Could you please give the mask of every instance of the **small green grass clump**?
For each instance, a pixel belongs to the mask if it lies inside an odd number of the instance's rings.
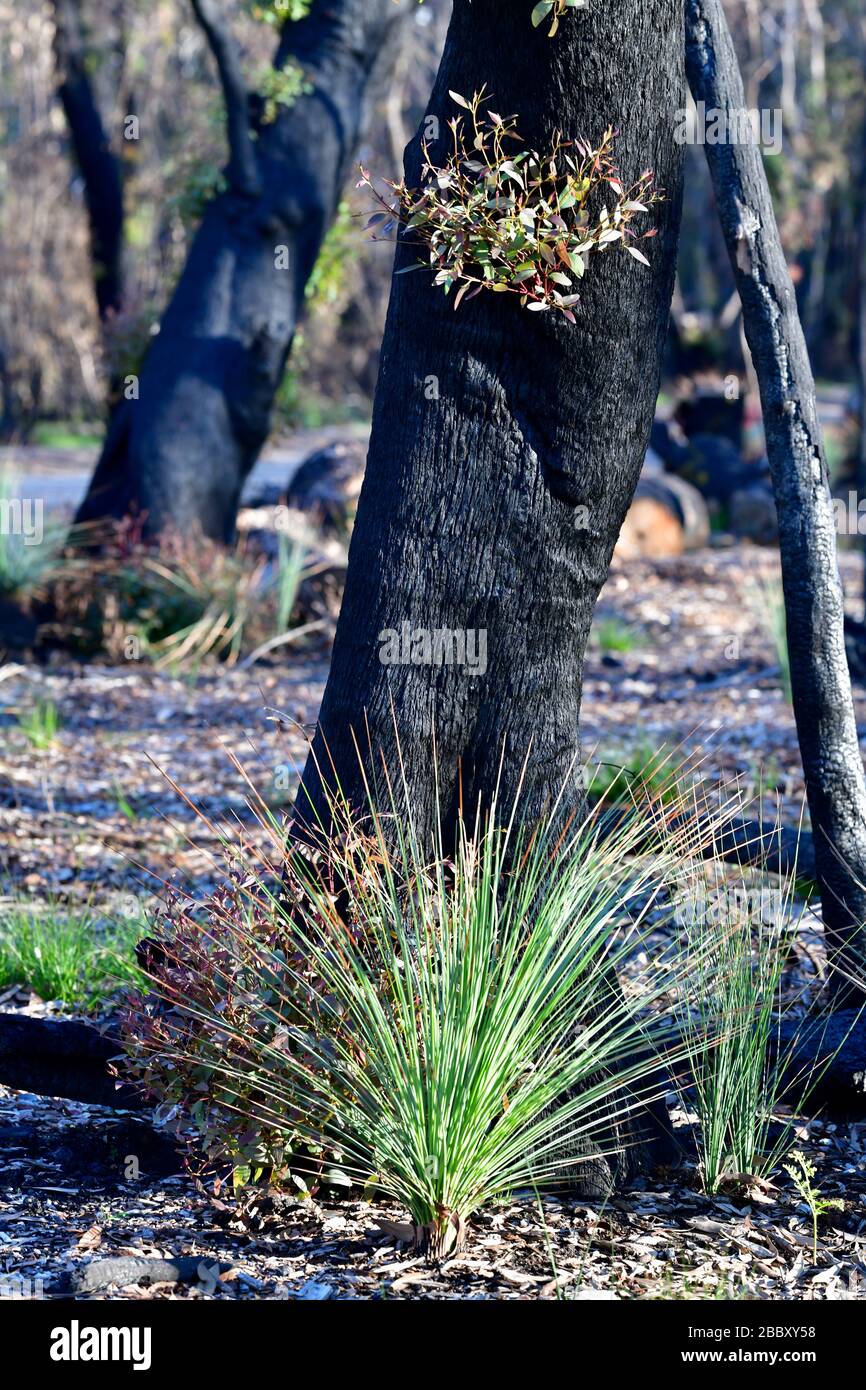
[[[618,617],[602,618],[593,624],[592,633],[600,650],[605,653],[627,653],[641,646],[641,636],[635,629]]]
[[[684,899],[685,955],[691,962],[691,984],[682,1021],[682,1033],[690,1055],[690,1069],[699,1124],[700,1172],[705,1191],[716,1192],[725,1183],[766,1177],[775,1170],[790,1143],[797,1114],[803,1112],[833,1057],[832,1052],[811,1064],[795,1065],[798,1038],[796,1021],[803,998],[783,996],[783,976],[794,949],[796,918],[791,902],[798,887],[795,873],[774,890],[757,891],[749,882],[723,883],[709,899],[705,893]],[[712,1047],[705,1046],[709,1035],[717,1039]]]
[[[140,922],[119,920],[103,926],[93,908],[88,906],[77,912],[54,901],[44,903],[15,900],[0,907],[0,989],[15,985],[28,988],[45,1001],[62,1001],[67,1007],[95,1012],[140,978],[134,955],[135,944],[142,931]]]
[[[17,718],[18,725],[33,748],[43,751],[51,747],[56,743],[62,724],[62,717],[56,704],[50,699],[39,697],[30,705],[19,711]]]

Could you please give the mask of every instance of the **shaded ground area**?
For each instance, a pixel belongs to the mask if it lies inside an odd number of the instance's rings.
[[[406,1255],[399,1239],[402,1211],[357,1201],[316,1203],[259,1195],[237,1205],[228,1196],[214,1197],[188,1176],[159,1171],[171,1165],[169,1152],[153,1145],[140,1154],[142,1135],[128,1120],[96,1107],[0,1092],[0,1127],[6,1156],[0,1190],[0,1294],[49,1295],[77,1276],[99,1286],[87,1297],[215,1299],[438,1299],[675,1298],[844,1299],[866,1297],[866,1127],[813,1121],[797,1137],[817,1166],[821,1191],[831,1198],[844,1193],[846,1209],[823,1220],[817,1265],[813,1265],[811,1219],[794,1192],[762,1184],[714,1199],[670,1180],[644,1183],[601,1208],[519,1192],[511,1203],[473,1218],[466,1250],[436,1269]],[[103,1284],[103,1260],[151,1261],[183,1258],[193,1261],[183,1282]],[[131,1159],[140,1162],[139,1177],[126,1181]],[[128,1265],[140,1276],[147,1264]]]

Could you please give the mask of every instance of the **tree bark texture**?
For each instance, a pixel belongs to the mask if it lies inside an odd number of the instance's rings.
[[[777,506],[794,709],[805,776],[828,949],[838,965],[863,976],[862,925],[866,920],[866,788],[845,650],[843,597],[837,562],[835,525],[823,439],[817,414],[814,383],[790,277],[781,244],[760,149],[756,143],[728,143],[705,146],[722,225],[742,304],[745,330],[759,382],[769,460]],[[746,105],[736,54],[720,0],[686,0],[686,63],[692,94],[712,109],[743,111]],[[836,987],[845,990],[842,972],[835,973]]]
[[[650,166],[668,198],[651,212],[660,233],[649,249],[650,270],[620,252],[590,258],[574,326],[560,314],[527,312],[515,295],[484,293],[456,309],[426,270],[394,277],[367,466],[351,547],[346,589],[319,725],[296,808],[299,817],[326,817],[327,791],[337,777],[350,801],[363,804],[364,791],[354,742],[373,751],[367,766],[386,765],[396,780],[401,757],[411,812],[422,835],[434,825],[437,814],[432,737],[435,730],[441,818],[447,834],[462,795],[464,809],[491,798],[502,762],[500,806],[515,798],[521,766],[528,757],[523,810],[534,817],[566,783],[572,805],[581,798],[578,727],[584,653],[595,603],[643,463],[653,417],[672,291],[680,212],[681,150],[673,138],[675,115],[684,102],[682,0],[620,0],[567,14],[554,41],[529,25],[527,0],[457,0],[428,112],[440,125],[440,144],[429,148],[444,164],[455,107],[448,89],[468,97],[486,85],[494,111],[517,114],[521,145],[544,152],[557,132],[597,144],[609,123],[619,130],[615,154],[626,186]],[[381,633],[403,626],[486,636],[486,665],[383,663]],[[421,172],[421,131],[406,151],[406,182],[417,186]],[[398,244],[395,271],[409,268],[419,253],[404,236]]]

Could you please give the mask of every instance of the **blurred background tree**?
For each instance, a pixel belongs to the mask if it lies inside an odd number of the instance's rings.
[[[219,190],[228,152],[222,96],[214,63],[188,0],[90,0],[78,5],[86,71],[123,180],[122,295],[100,324],[84,180],[62,101],[63,65],[57,37],[58,0],[0,0],[0,430],[4,441],[97,442],[113,380],[138,366],[175,284],[208,200]],[[830,448],[835,477],[854,478],[860,452],[852,425],[864,394],[866,290],[866,19],[857,0],[725,0],[752,108],[783,113],[781,150],[765,158],[816,376],[851,388],[851,446]],[[391,249],[360,234],[367,196],[350,188],[308,290],[307,315],[276,401],[275,431],[367,417],[373,392],[390,277]],[[682,242],[668,365],[669,376],[706,372],[748,380],[738,303],[720,235],[702,150],[688,146]],[[399,171],[403,148],[422,110],[437,63],[450,8],[447,0],[428,0],[417,12],[361,155],[383,175]],[[250,0],[223,0],[241,46],[246,79],[265,101],[277,101],[266,79],[274,42],[273,7]],[[127,118],[136,117],[147,139],[124,139]]]
[[[101,332],[94,284],[85,183],[59,93],[63,77],[56,50],[56,11],[54,1],[0,0],[0,422],[4,442],[34,439],[50,442],[78,434],[87,443],[99,438],[111,379],[138,365],[179,274],[207,202],[219,190],[228,153],[221,91],[211,55],[188,0],[85,0],[73,7],[81,22],[85,68],[122,174],[125,206],[122,303]],[[390,278],[390,248],[365,239],[356,220],[367,212],[367,199],[352,189],[310,289],[309,312],[301,344],[280,393],[275,419],[278,428],[369,412]],[[362,155],[373,167],[395,169],[432,84],[449,8],[445,0],[429,0],[416,18]],[[263,7],[246,0],[223,0],[242,46],[245,75],[251,88],[262,87],[275,41]],[[132,116],[147,138],[124,138]]]

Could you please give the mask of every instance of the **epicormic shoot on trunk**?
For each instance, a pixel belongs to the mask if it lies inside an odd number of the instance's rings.
[[[456,286],[455,306],[485,291],[519,294],[522,306],[537,312],[558,310],[574,323],[573,307],[581,300],[576,285],[584,276],[588,257],[619,246],[647,266],[649,260],[629,241],[655,237],[655,227],[639,235],[631,229],[634,219],[664,198],[648,169],[626,189],[612,155],[616,132],[608,125],[597,147],[582,139],[566,140],[558,133],[546,153],[524,147],[509,153],[507,142],[520,142],[515,115],[504,117],[490,108],[483,88],[468,99],[452,90],[449,97],[469,114],[471,130],[461,115],[448,121],[453,146],[442,164],[436,164],[426,139],[422,146],[422,182],[414,189],[402,181],[386,183],[395,201],[391,203],[377,192],[364,166],[358,187],[369,187],[383,210],[374,214],[368,226],[384,237],[399,225],[410,244],[413,236],[427,250],[428,260],[402,268],[398,274],[430,266],[446,295]],[[616,199],[611,209],[601,195],[612,191]]]

